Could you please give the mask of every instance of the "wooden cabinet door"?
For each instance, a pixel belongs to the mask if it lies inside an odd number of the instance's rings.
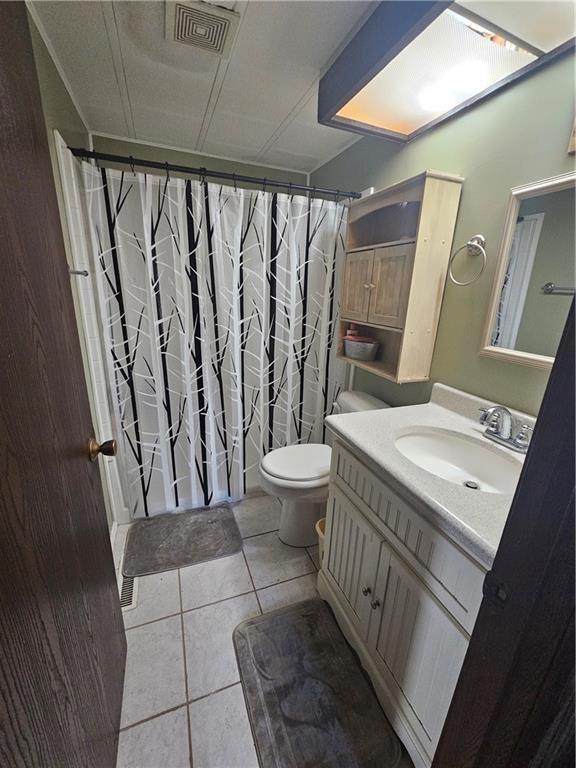
[[[351,621],[362,638],[366,639],[375,585],[375,580],[382,539],[346,496],[332,486],[327,509],[327,542],[323,567],[327,572],[332,586],[337,588],[344,598],[343,603]]]
[[[368,317],[368,311],[370,299],[374,250],[346,254],[341,311],[341,318],[350,320],[366,321]]]
[[[423,742],[427,744],[431,757],[437,745],[468,645],[468,638],[412,571],[392,552],[388,559],[381,557],[376,581],[375,598],[382,604],[373,613],[369,631],[368,644],[378,665],[383,669],[385,675],[392,678],[401,690],[415,717],[414,724],[421,732]],[[384,542],[381,548],[389,549]]]
[[[410,290],[415,243],[404,244],[379,248],[374,251],[371,285],[375,286],[369,291],[370,299],[368,317],[368,322],[379,325],[399,328],[403,328]]]

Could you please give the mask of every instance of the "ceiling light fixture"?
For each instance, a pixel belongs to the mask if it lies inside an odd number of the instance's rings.
[[[477,59],[464,61],[448,70],[444,75],[422,88],[418,94],[418,103],[425,112],[435,114],[449,111],[466,99],[486,87],[489,76],[487,64]]]
[[[388,0],[379,5],[363,27],[335,61],[319,84],[318,118],[320,123],[358,132],[382,135],[397,141],[408,141],[476,103],[561,55],[573,51],[574,39],[566,40],[566,3],[551,3],[548,28],[560,27],[554,37],[564,40],[558,47],[544,51],[536,44],[542,42],[532,30],[530,40],[522,39],[515,29],[505,30],[496,23],[475,13],[468,5],[477,6],[476,0],[462,0],[459,4],[437,1],[408,3],[401,0]],[[482,4],[483,13],[498,20],[502,14],[502,2]],[[522,30],[527,31],[532,4],[522,5]],[[506,16],[507,24],[514,23],[516,16]]]

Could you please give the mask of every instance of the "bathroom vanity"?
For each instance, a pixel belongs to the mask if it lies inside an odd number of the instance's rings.
[[[430,766],[440,736],[482,598],[483,581],[493,559],[522,466],[522,457],[485,439],[476,414],[485,401],[437,384],[429,404],[328,417],[327,423],[334,436],[324,556],[318,584],[321,595],[329,602],[347,639],[357,651],[389,719],[417,766]],[[411,454],[406,445],[416,445]]]

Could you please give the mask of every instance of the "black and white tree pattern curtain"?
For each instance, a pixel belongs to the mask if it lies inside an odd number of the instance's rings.
[[[100,169],[83,162],[82,166],[97,295],[109,374],[110,394],[121,439],[133,516],[143,516],[240,497],[257,483],[260,458],[271,449],[298,442],[324,441],[324,420],[342,386],[345,366],[335,357],[339,269],[343,260],[346,207],[335,202],[234,188],[200,182]]]

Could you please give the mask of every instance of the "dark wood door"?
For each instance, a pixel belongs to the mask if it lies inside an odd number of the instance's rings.
[[[575,319],[573,302],[538,418],[536,428],[491,572],[486,576],[483,599],[432,768],[574,768],[574,599],[574,537],[575,455],[574,434],[575,412]]]
[[[86,443],[92,432],[90,413],[38,85],[24,4],[0,1],[0,763],[3,767],[52,768],[111,768],[115,764],[126,648],[98,467],[87,459]]]

